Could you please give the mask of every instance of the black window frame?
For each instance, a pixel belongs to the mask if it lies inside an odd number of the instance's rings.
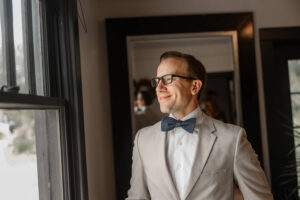
[[[50,1],[44,0],[40,0],[43,7],[43,45],[43,53],[45,61],[45,72],[44,77],[45,87],[45,96],[36,96],[35,78],[32,41],[33,42],[32,31],[25,39],[29,44],[27,47],[29,51],[27,56],[29,65],[30,66],[27,72],[29,83],[29,94],[24,94],[5,92],[0,92],[0,109],[49,109],[54,108],[59,109],[62,124],[61,129],[64,133],[61,140],[62,154],[62,168],[64,200],[84,200],[88,199],[87,169],[86,166],[85,143],[84,130],[83,107],[81,79],[79,42],[79,36],[77,16],[77,2],[74,0],[54,0]],[[7,69],[7,86],[16,86],[16,76],[14,56],[13,26],[12,19],[11,7],[4,14],[6,22],[5,34],[6,38],[5,46],[8,60]],[[31,13],[26,13],[26,19],[27,27],[32,28],[30,17]],[[12,6],[11,0],[4,0],[4,8]],[[31,6],[28,0],[25,7],[30,10]]]

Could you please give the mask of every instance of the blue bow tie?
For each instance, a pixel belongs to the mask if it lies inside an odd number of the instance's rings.
[[[183,121],[174,119],[174,118],[169,117],[165,116],[166,117],[163,117],[161,124],[161,130],[164,131],[168,131],[174,129],[176,127],[181,127],[185,130],[190,133],[193,133],[195,127],[196,119],[197,118],[191,118],[187,120]]]

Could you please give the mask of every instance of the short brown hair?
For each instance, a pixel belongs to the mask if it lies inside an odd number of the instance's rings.
[[[204,90],[206,85],[207,77],[206,70],[203,64],[193,56],[188,54],[186,54],[176,51],[166,51],[168,52],[164,52],[160,57],[160,62],[161,62],[166,59],[171,58],[182,58],[186,61],[188,66],[188,70],[189,76],[194,77],[192,78],[198,79],[202,81],[202,85],[201,89],[198,94],[198,99],[200,102],[200,98]]]

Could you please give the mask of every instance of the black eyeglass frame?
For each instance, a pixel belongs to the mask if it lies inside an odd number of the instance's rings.
[[[172,83],[173,81],[173,77],[177,77],[182,79],[191,80],[198,80],[192,77],[187,77],[174,74],[167,74],[165,75],[164,75],[160,77],[156,77],[151,79],[151,86],[155,88],[156,88],[160,81],[162,80],[163,85],[167,85]],[[172,81],[166,82],[164,78],[165,77],[167,77],[165,76],[170,76],[171,78],[170,80]]]

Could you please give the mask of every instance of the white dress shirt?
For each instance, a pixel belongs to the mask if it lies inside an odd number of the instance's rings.
[[[201,120],[199,116],[201,113],[199,106],[196,109],[180,120],[184,121],[191,118],[197,118],[196,125],[193,133],[192,134],[186,131],[181,127],[174,128],[173,130],[167,132],[167,157],[170,170],[173,180],[176,186],[178,192],[181,199],[183,199],[184,194],[190,175],[191,171],[195,158],[196,151],[199,138],[199,130],[197,124],[199,124]],[[175,118],[171,113],[169,117]]]

